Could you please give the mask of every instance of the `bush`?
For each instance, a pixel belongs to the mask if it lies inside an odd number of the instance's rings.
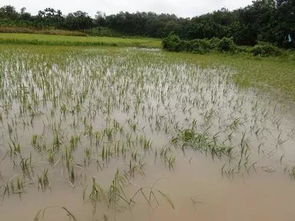
[[[184,40],[181,40],[178,36],[174,34],[170,34],[167,38],[163,39],[162,44],[163,44],[163,48],[170,51],[183,51],[197,53],[202,54],[207,53],[213,50],[216,50],[224,52],[237,52],[238,50],[237,46],[235,44],[232,39],[228,38],[219,39],[217,38],[213,38],[209,40],[207,39],[197,39],[188,41]]]
[[[208,52],[213,49],[216,48],[216,39],[212,40],[202,39],[197,39],[189,41],[183,40],[181,40],[178,36],[174,34],[170,34],[169,36],[164,39],[163,40],[162,42],[163,48],[169,51],[185,51],[190,52],[203,54]],[[213,41],[214,43],[215,44],[211,45]]]
[[[271,43],[260,42],[256,45],[255,45],[251,51],[251,53],[255,56],[264,56],[262,57],[269,56],[276,56],[281,55],[282,52],[281,51],[278,47],[275,46],[270,44]]]
[[[181,48],[181,43],[183,43],[177,35],[173,34],[169,34],[169,36],[164,39],[163,40],[162,42],[163,48],[169,51],[182,51],[180,50],[185,48],[182,46]]]
[[[232,52],[232,53],[237,51],[237,47],[233,40],[231,38],[227,38],[225,37],[221,39],[217,44],[217,49],[222,52]]]
[[[210,49],[215,49],[213,50],[217,49],[218,45],[220,41],[220,39],[218,38],[212,37],[214,38],[212,38],[206,41],[210,42],[209,43],[210,47]]]
[[[178,49],[181,51],[182,51],[192,52],[193,48],[192,50],[192,46],[190,42],[191,41],[181,40],[179,43]]]
[[[192,52],[197,53],[198,53],[202,54],[207,53],[209,52],[211,48],[210,43],[208,40],[204,39],[196,39],[198,40],[193,40],[189,43],[191,43]]]

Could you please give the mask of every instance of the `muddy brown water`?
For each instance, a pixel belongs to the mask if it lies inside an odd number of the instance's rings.
[[[196,64],[189,64],[179,59],[172,60],[158,51],[145,51],[133,49],[117,49],[116,54],[104,49],[97,50],[88,48],[66,49],[60,54],[37,48],[6,48],[0,53],[1,85],[0,109],[1,113],[0,130],[0,192],[2,199],[0,203],[0,220],[33,220],[41,209],[48,208],[37,220],[69,220],[68,211],[78,220],[213,220],[224,221],[245,220],[292,221],[295,216],[294,150],[295,144],[295,109],[293,103],[254,89],[240,89],[233,83],[232,76],[237,72],[229,67],[215,67],[201,68]],[[206,142],[233,147],[232,154],[219,156],[202,148],[206,143],[198,149],[171,141],[187,128],[207,138]],[[103,188],[106,199],[91,198],[92,178]],[[121,189],[111,188],[121,182],[114,179],[117,170],[124,181]],[[44,174],[47,169],[48,183],[44,182]],[[19,143],[20,151],[15,149]]]

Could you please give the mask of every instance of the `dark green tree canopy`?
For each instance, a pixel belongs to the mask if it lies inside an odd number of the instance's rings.
[[[260,41],[268,42],[281,47],[295,47],[295,0],[256,0],[249,6],[232,11],[223,8],[215,12],[191,18],[180,18],[172,14],[158,14],[151,12],[138,12],[134,13],[124,12],[106,16],[103,12],[98,11],[95,18],[91,18],[86,12],[79,11],[63,15],[61,11],[52,8],[48,8],[39,11],[38,15],[34,16],[26,12],[25,7],[18,13],[13,6],[3,6],[0,10],[0,25],[30,26],[42,28],[54,28],[83,31],[93,28],[106,28],[122,35],[132,35],[162,38],[166,37],[171,33],[177,34],[180,38],[185,40],[219,38],[232,38],[236,44],[253,45]]]

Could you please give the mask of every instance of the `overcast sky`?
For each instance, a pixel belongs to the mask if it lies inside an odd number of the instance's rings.
[[[252,0],[0,0],[0,6],[7,5],[14,5],[18,10],[22,7],[26,7],[29,12],[36,14],[41,9],[48,7],[59,9],[65,14],[75,11],[80,10],[87,12],[92,16],[98,11],[104,12],[108,15],[122,11],[135,12],[139,11],[144,12],[152,11],[158,13],[164,13],[175,14],[182,17],[192,17],[223,8],[223,7],[231,10],[246,6],[251,4]]]

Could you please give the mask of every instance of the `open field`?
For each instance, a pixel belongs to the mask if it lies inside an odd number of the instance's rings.
[[[132,47],[155,48],[161,48],[161,39],[143,38],[124,38],[102,37],[69,36],[59,35],[30,34],[10,33],[0,33],[0,44],[20,44],[43,45],[76,46],[109,46]]]
[[[152,49],[128,47],[87,47],[1,44],[0,49],[0,194],[0,220],[19,221],[20,216],[25,220],[80,220],[116,220],[125,221],[150,220],[227,221],[246,220],[291,221],[295,215],[293,207],[295,200],[294,196],[295,161],[294,157],[295,131],[294,77],[295,65],[291,58],[255,58],[242,55],[212,54],[202,55],[166,52]],[[97,38],[109,42],[132,41],[132,39]],[[30,35],[19,35],[29,41]],[[158,40],[151,40],[153,45]]]

